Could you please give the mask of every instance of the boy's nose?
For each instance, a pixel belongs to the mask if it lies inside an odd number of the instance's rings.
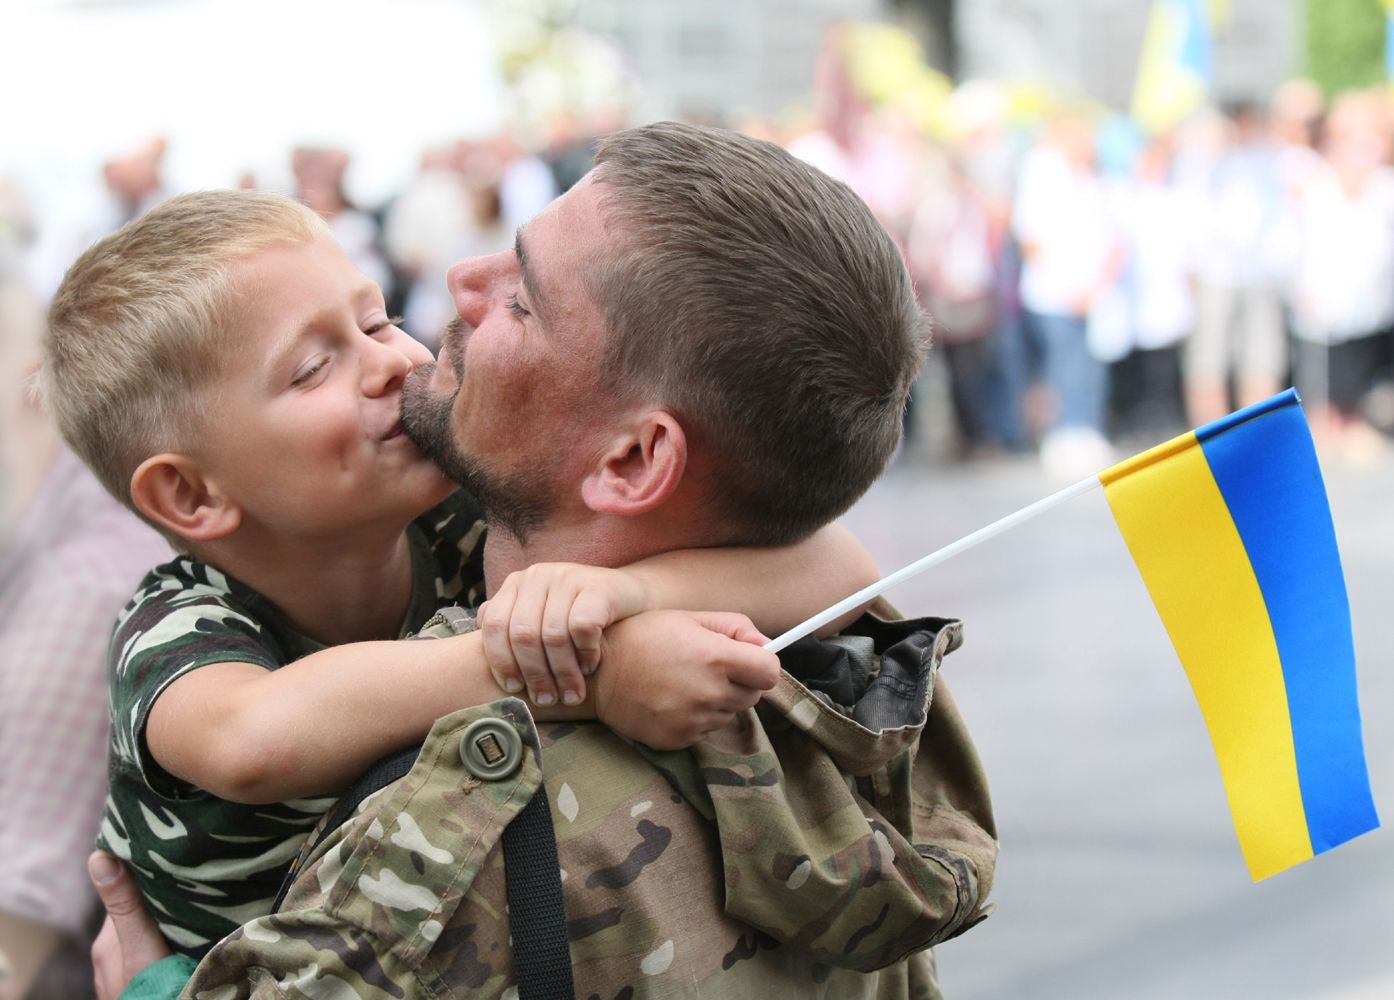
[[[372,341],[369,358],[364,367],[363,390],[366,395],[376,397],[400,387],[405,378],[417,365],[418,359],[413,357],[412,353],[391,342]],[[403,338],[409,339],[406,334],[402,334]],[[426,350],[426,359],[430,356]]]
[[[505,251],[490,256],[466,258],[453,265],[447,272],[447,285],[459,317],[472,328],[481,326],[490,309],[501,296],[504,287],[500,280],[516,271],[516,260],[513,251]]]

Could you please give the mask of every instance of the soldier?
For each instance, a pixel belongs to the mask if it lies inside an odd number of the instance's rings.
[[[543,943],[517,929],[535,916],[510,897],[504,844],[530,803],[550,802],[565,900],[565,942],[578,996],[938,996],[930,947],[981,920],[997,854],[992,818],[978,758],[936,670],[961,637],[957,622],[867,616],[834,643],[791,646],[778,686],[755,708],[687,753],[660,753],[626,743],[598,723],[535,724],[521,700],[507,698],[439,719],[407,775],[370,796],[351,818],[312,837],[280,910],[229,935],[199,965],[185,995],[326,996],[518,996],[519,970]],[[601,143],[594,172],[520,231],[515,251],[456,264],[448,279],[460,318],[444,338],[440,363],[414,375],[403,393],[403,424],[424,452],[481,498],[491,526],[484,562],[490,584],[537,560],[613,565],[681,546],[776,544],[802,537],[846,510],[877,476],[895,448],[906,394],[921,361],[921,319],[897,248],[851,191],[771,145],[717,130],[663,123],[620,133]],[[121,968],[118,954],[98,952],[99,971]],[[493,634],[486,642],[524,642],[524,635]]]

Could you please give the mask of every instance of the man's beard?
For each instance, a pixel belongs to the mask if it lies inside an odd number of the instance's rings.
[[[544,522],[552,507],[552,497],[545,477],[541,470],[509,476],[496,475],[485,470],[479,462],[464,453],[455,437],[453,421],[453,409],[463,381],[457,378],[456,392],[446,396],[434,393],[429,386],[437,364],[419,365],[408,377],[401,391],[401,420],[403,430],[425,456],[436,464],[443,473],[479,501],[491,530],[502,530],[524,543],[530,533]],[[449,353],[459,376],[463,366],[454,350]]]

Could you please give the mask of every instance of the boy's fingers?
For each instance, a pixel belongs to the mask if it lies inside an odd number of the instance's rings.
[[[581,671],[585,676],[593,673],[600,661],[603,633],[604,629],[615,620],[612,607],[607,597],[595,589],[582,590],[571,607],[569,630]]]
[[[704,627],[711,631],[719,633],[737,641],[757,645],[763,645],[770,640],[756,628],[747,616],[732,612],[693,612],[693,617]]]
[[[554,587],[548,594],[542,621],[542,640],[550,672],[563,703],[570,705],[578,704],[584,698],[585,684],[574,640],[572,620],[577,594],[570,587]]]
[[[751,704],[758,700],[759,692],[774,688],[778,682],[781,669],[777,655],[755,647],[746,646],[733,650],[724,662],[726,677],[731,684],[755,692]]]
[[[506,586],[480,608],[478,620],[481,629],[486,659],[491,672],[504,691],[515,694],[522,691],[524,685],[514,655],[508,632],[513,596],[512,589]]]
[[[519,587],[508,622],[508,637],[511,648],[512,659],[516,662],[532,702],[540,706],[556,704],[557,694],[543,641],[545,604],[548,588],[524,585]]]

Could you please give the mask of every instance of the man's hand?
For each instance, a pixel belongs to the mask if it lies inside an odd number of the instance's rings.
[[[169,947],[144,907],[136,884],[119,860],[106,852],[96,851],[88,859],[89,876],[108,914],[91,951],[98,1000],[116,1000],[137,973],[171,954]]]
[[[778,658],[760,647],[767,640],[743,614],[709,612],[652,611],[624,619],[605,631],[603,645],[606,668],[595,676],[593,683],[597,718],[623,735],[658,750],[680,750],[700,741],[706,734],[728,726],[736,714],[756,705],[762,692],[776,686],[780,669]]]
[[[489,667],[499,685],[512,694],[527,688],[528,696],[536,705],[578,704],[585,698],[586,678],[600,663],[603,629],[615,622],[650,608],[651,594],[641,581],[625,571],[568,563],[539,563],[509,575],[497,592],[480,608],[478,617]]]

